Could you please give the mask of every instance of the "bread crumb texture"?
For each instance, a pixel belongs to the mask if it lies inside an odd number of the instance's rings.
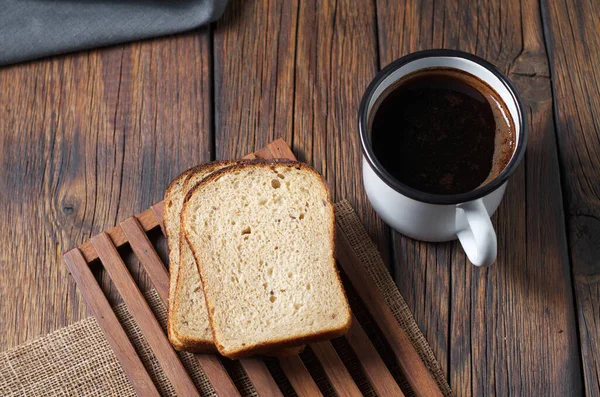
[[[189,197],[184,209],[185,232],[201,268],[203,282],[215,337],[222,354],[242,351],[280,341],[296,340],[326,333],[344,332],[350,321],[350,312],[336,269],[334,257],[334,209],[328,197],[328,191],[321,177],[307,166],[299,163],[265,164],[260,163],[235,166],[214,174],[199,185]]]

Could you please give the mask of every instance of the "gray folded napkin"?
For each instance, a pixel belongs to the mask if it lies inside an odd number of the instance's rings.
[[[180,32],[192,29],[217,19],[221,16],[228,0],[0,0],[0,66],[46,56]]]

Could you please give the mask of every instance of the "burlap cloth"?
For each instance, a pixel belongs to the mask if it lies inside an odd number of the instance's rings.
[[[45,336],[24,344],[0,354],[0,396],[135,396],[135,392],[122,370],[95,318],[91,317]],[[390,276],[382,259],[350,205],[346,201],[336,204],[337,227],[345,234],[359,258],[376,283],[398,322],[407,334],[425,364],[445,396],[451,396],[452,392],[430,347],[419,329],[409,309]],[[115,312],[162,395],[174,396],[175,392],[124,304],[115,307]],[[399,371],[389,348],[349,283],[345,282],[351,304],[357,317],[407,396],[415,395]],[[351,348],[343,337],[331,341],[364,395],[376,396]],[[203,396],[214,396],[214,391],[193,356],[187,353],[181,353],[180,357]],[[313,353],[308,347],[301,355],[307,368],[325,395],[335,395]],[[224,360],[224,364],[244,396],[256,395],[242,368],[235,362]],[[285,395],[296,395],[275,359],[267,359],[267,364]],[[166,326],[166,310],[155,290],[146,293],[149,304],[162,325]]]

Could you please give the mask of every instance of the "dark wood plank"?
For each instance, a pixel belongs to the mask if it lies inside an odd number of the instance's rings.
[[[577,306],[585,391],[587,396],[600,396],[600,172],[600,74],[598,67],[600,60],[600,21],[598,17],[600,10],[600,3],[592,1],[559,0],[542,2],[542,12],[549,51],[555,102],[557,136],[566,204],[565,208]]]
[[[103,293],[83,256],[79,250],[75,248],[65,254],[64,259],[84,298],[102,329],[107,340],[119,361],[124,372],[139,396],[160,396],[148,373],[145,368]]]
[[[166,266],[162,263],[156,252],[150,243],[140,224],[132,216],[120,224],[134,252],[138,257],[140,262],[150,277],[154,286],[166,308],[168,304],[169,276],[166,270]],[[219,359],[215,355],[205,354],[196,354],[195,356],[200,366],[218,395],[227,396],[239,396],[239,392],[225,369]],[[162,223],[162,205],[153,205],[151,208],[160,214],[160,218],[153,222]]]
[[[363,1],[359,4],[349,0],[335,0],[321,1],[311,0],[299,2],[295,82],[294,117],[294,138],[292,148],[299,160],[310,164],[326,178],[333,200],[348,199],[357,212],[370,235],[377,244],[385,260],[389,264],[389,231],[372,209],[367,199],[362,185],[361,170],[362,153],[360,148],[357,122],[359,102],[364,91],[378,69],[378,63],[374,1]]]
[[[0,305],[0,352],[88,316],[85,304],[65,266],[59,265],[64,252],[160,200],[168,183],[183,169],[211,158],[211,73],[210,34],[206,28],[192,33],[35,61],[0,69],[0,162],[4,171],[0,176],[0,189],[11,194],[0,195],[0,211],[4,214],[0,239],[3,250],[0,261],[5,269],[0,280],[0,289],[4,304]],[[149,285],[144,277],[139,277],[142,289]]]
[[[280,358],[279,363],[286,376],[294,389],[294,390],[299,397],[320,397],[322,394],[315,382],[306,368],[301,358],[297,354],[289,357]]]
[[[291,142],[292,134],[292,123],[294,56],[297,13],[296,1],[276,1],[262,0],[249,2],[241,0],[230,1],[223,17],[217,22],[214,35],[215,79],[215,139],[216,155],[218,159],[238,158],[263,147],[276,138],[283,137],[287,142]]]
[[[530,139],[526,159],[509,183],[505,199],[493,219],[498,237],[499,248],[497,264],[489,268],[479,269],[469,265],[458,243],[431,244],[417,242],[396,234],[396,280],[416,319],[445,370],[451,385],[458,395],[576,395],[581,391],[580,370],[562,207],[560,179],[552,119],[552,98],[538,2],[531,0],[499,2],[483,1],[470,5],[454,0],[410,2],[377,1],[381,67],[409,52],[429,48],[452,48],[472,52],[494,63],[514,81],[527,106]],[[533,372],[524,368],[536,368]]]
[[[398,385],[360,324],[353,314],[351,327],[345,337],[351,345],[359,360],[373,388],[377,393],[378,396],[383,397],[387,396],[392,397],[404,397],[403,393]]]
[[[177,394],[184,396],[199,396],[195,386],[171,345],[145,299],[111,241],[107,234],[101,233],[90,240],[97,251],[100,259],[115,286],[140,329]],[[113,309],[107,308],[111,313]]]
[[[310,346],[316,356],[321,364],[329,380],[337,395],[341,397],[353,397],[362,396],[362,394],[340,358],[330,342],[328,341],[311,344]]]
[[[442,396],[441,392],[414,348],[408,337],[399,325],[386,303],[377,287],[361,263],[345,235],[338,228],[336,235],[336,257],[346,275],[353,285],[392,349],[404,376],[417,396]]]
[[[257,358],[244,358],[239,360],[247,375],[259,396],[264,397],[283,397],[283,396],[277,384],[263,361]]]

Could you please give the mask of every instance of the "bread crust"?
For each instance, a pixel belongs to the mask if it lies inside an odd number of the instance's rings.
[[[168,186],[165,192],[164,199],[163,219],[169,254],[169,258],[171,259],[172,255],[171,256],[173,241],[169,238],[169,234],[167,231],[172,227],[171,223],[171,219],[168,214],[172,201],[172,197],[175,193],[174,190],[184,183],[186,177],[199,166],[195,166],[184,171],[175,178]],[[170,277],[169,284],[169,291],[167,325],[167,332],[169,340],[176,350],[182,350],[184,347],[182,343],[175,335],[173,331],[173,320],[171,315],[173,306],[173,299],[177,281],[179,266],[179,262],[177,262],[177,269],[172,268],[174,264],[170,260],[169,267],[169,273]]]
[[[346,321],[340,328],[328,329],[299,337],[285,338],[258,344],[241,349],[233,350],[228,350],[220,342],[214,330],[214,314],[215,308],[209,297],[206,297],[209,319],[216,346],[220,354],[231,359],[236,359],[258,354],[264,354],[270,351],[286,349],[319,341],[331,339],[345,334],[350,327],[352,317],[346,294],[339,274],[339,270],[334,261],[335,273],[337,281],[344,296]],[[332,232],[330,237],[332,246],[335,253],[335,208],[330,198],[326,182],[320,174],[305,163],[287,160],[267,160],[257,159],[227,167],[213,173],[204,179],[188,192],[184,199],[181,220],[185,237],[193,254],[200,272],[203,287],[206,291],[206,283],[200,258],[189,238],[184,226],[188,222],[186,209],[192,196],[204,186],[217,180],[228,173],[255,167],[285,166],[304,170],[317,176],[327,194],[327,203],[332,212],[331,225]]]
[[[175,278],[174,283],[175,287],[173,291],[169,291],[168,333],[169,338],[176,350],[197,353],[205,353],[216,352],[217,350],[213,340],[200,340],[181,333],[176,325],[175,319],[175,315],[180,309],[180,301],[176,299],[181,286],[181,277],[180,279],[181,267],[182,251],[184,240],[182,239],[183,235],[181,225],[181,213],[180,216],[179,259],[177,273],[171,276]],[[184,185],[187,180],[195,174],[201,172],[205,172],[209,173],[213,170],[220,168],[225,168],[237,162],[234,161],[215,161],[198,165],[187,170],[178,177],[168,186],[170,187],[176,181]],[[165,228],[167,227],[165,217]],[[170,192],[168,187],[167,192]],[[171,249],[169,248],[169,254]]]
[[[179,253],[179,266],[178,270],[174,276],[176,285],[174,294],[170,292],[170,297],[173,301],[171,314],[168,318],[171,323],[170,328],[170,339],[176,350],[197,353],[215,353],[217,350],[214,339],[206,340],[190,337],[184,333],[179,332],[179,328],[175,325],[175,313],[179,312],[181,299],[176,298],[181,294],[180,289],[183,288],[181,276],[181,267],[184,244],[187,244],[182,228],[180,228]],[[249,160],[237,160],[235,161],[216,161],[199,165],[191,168],[182,173],[171,185],[175,186],[179,183],[183,184],[182,188],[184,188],[189,179],[193,177],[199,172],[206,173],[210,173],[217,169],[246,162]],[[298,354],[304,349],[304,346],[300,346],[267,353],[275,356],[282,357]],[[204,292],[201,297],[205,299]],[[197,263],[195,265],[197,270]]]

